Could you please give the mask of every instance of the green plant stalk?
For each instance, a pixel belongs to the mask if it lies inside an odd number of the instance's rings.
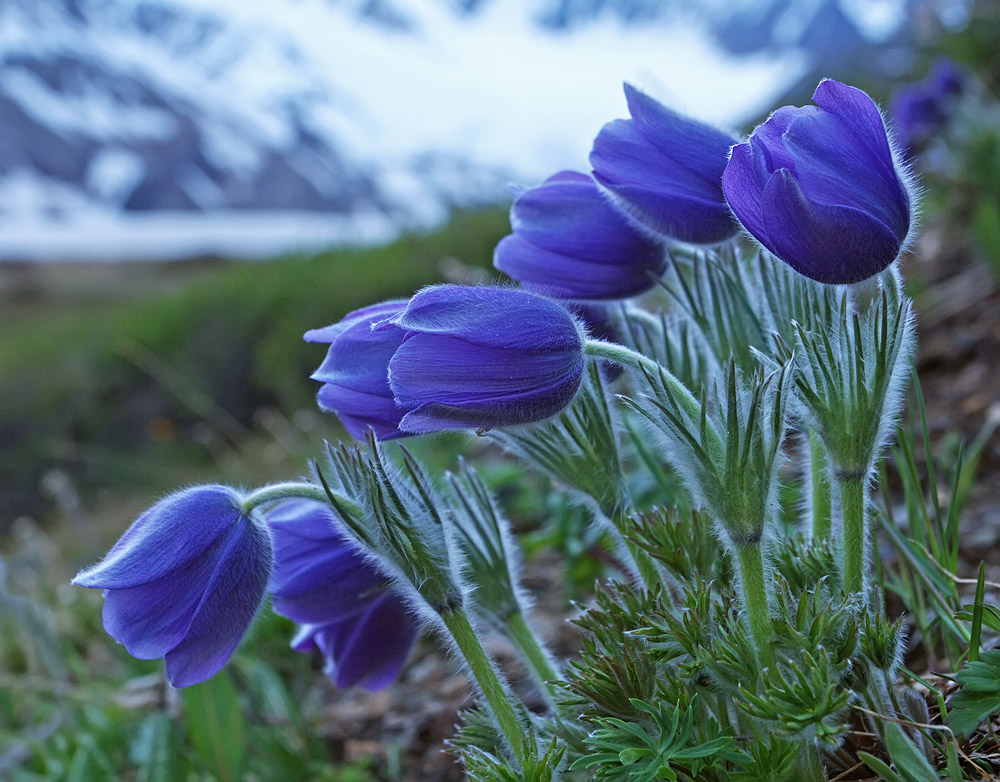
[[[560,711],[557,701],[556,692],[551,683],[562,678],[551,655],[532,630],[521,612],[517,611],[509,616],[505,622],[507,636],[519,653],[552,713],[558,715]]]
[[[816,431],[810,430],[808,434],[810,465],[810,504],[812,523],[812,539],[814,543],[824,543],[830,540],[832,533],[832,506],[828,473],[828,457],[824,446]]]
[[[638,370],[652,378],[659,379],[668,387],[687,414],[697,419],[700,414],[700,404],[688,388],[668,370],[655,361],[625,346],[599,340],[587,340],[584,345],[585,351],[590,356],[607,360]]]
[[[799,773],[798,779],[811,782],[825,782],[828,778],[820,758],[819,752],[814,740],[808,740],[801,743],[802,751],[799,756],[797,762]]]
[[[522,721],[512,701],[511,695],[484,649],[464,610],[460,609],[445,611],[440,614],[443,621],[465,661],[517,762],[524,768],[530,759],[528,753],[527,731],[531,729],[526,720]]]
[[[864,598],[866,593],[864,580],[866,571],[865,554],[867,539],[869,533],[866,502],[866,479],[852,476],[838,479],[843,525],[843,581],[845,593],[857,594]]]
[[[774,653],[771,646],[772,632],[769,603],[769,594],[767,577],[764,568],[761,543],[757,541],[735,544],[737,571],[742,588],[741,592],[751,635],[758,652],[758,657],[761,668],[772,667],[775,662]]]
[[[253,491],[244,498],[242,505],[244,510],[248,513],[257,507],[288,499],[312,499],[328,505],[330,501],[326,492],[323,488],[310,483],[302,482],[287,482],[269,485]],[[347,504],[352,505],[349,501],[344,500]]]

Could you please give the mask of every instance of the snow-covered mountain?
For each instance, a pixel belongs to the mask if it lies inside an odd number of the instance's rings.
[[[534,182],[563,167],[584,168],[591,139],[605,121],[626,113],[619,83],[630,80],[685,111],[722,124],[737,123],[763,110],[808,67],[818,20],[836,17],[836,39],[870,34],[847,0],[704,0],[698,17],[680,0],[57,0],[0,0],[0,258],[166,257],[208,251],[258,255],[301,244],[380,239],[403,227],[441,220],[451,206],[503,199],[508,181]]]

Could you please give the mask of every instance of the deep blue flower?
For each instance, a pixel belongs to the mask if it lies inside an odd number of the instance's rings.
[[[409,409],[399,426],[409,432],[423,432],[456,428],[490,428],[537,422],[557,413],[570,403],[580,386],[584,365],[582,329],[566,309],[554,302],[526,291],[511,288],[440,285],[423,289],[413,296],[405,310],[380,328],[398,328],[406,334],[389,364],[390,385],[400,406]]]
[[[879,273],[897,259],[911,226],[911,200],[890,146],[882,116],[871,98],[861,90],[827,79],[819,84],[812,98],[817,106],[782,107],[753,132],[748,142],[734,148],[722,182],[730,206],[745,228],[765,247],[802,274],[820,282],[842,284],[858,282]]]
[[[266,517],[274,542],[274,569],[270,586],[274,611],[303,625],[292,644],[299,651],[319,650],[327,660],[325,670],[337,687],[344,688],[357,685],[374,690],[388,685],[397,675],[405,661],[418,633],[418,624],[399,596],[389,589],[388,581],[337,527],[337,519],[329,507],[319,502],[304,500],[286,500],[268,512]]]
[[[954,112],[958,98],[965,89],[967,78],[950,60],[942,58],[937,61],[929,75],[922,81],[901,87],[893,94],[888,111],[897,139],[908,155],[916,154],[934,135],[940,132]]]
[[[613,120],[605,125],[595,139],[590,157],[595,179],[611,193],[615,201],[631,216],[655,232],[677,240],[702,244],[721,242],[735,235],[738,228],[725,204],[721,188],[721,178],[727,162],[730,147],[737,142],[731,136],[707,124],[679,115],[627,83],[624,87],[631,120]]]
[[[662,244],[639,230],[609,202],[591,177],[565,170],[549,178],[542,185],[524,190],[518,194],[511,209],[510,218],[513,233],[500,241],[494,255],[494,266],[532,291],[559,298],[589,300],[626,298],[649,290],[665,268],[665,253]]]
[[[336,413],[351,436],[363,440],[371,428],[379,440],[394,439],[408,434],[398,429],[399,421],[407,411],[397,406],[389,387],[387,368],[389,360],[402,340],[403,334],[395,330],[372,331],[372,324],[397,314],[406,306],[406,300],[390,300],[362,308],[348,314],[340,321],[324,328],[308,331],[304,337],[306,341],[330,344],[325,360],[311,377],[323,384],[317,396],[318,403],[322,410]]]
[[[169,495],[138,518],[99,564],[80,572],[72,582],[80,586],[105,589],[103,620],[105,630],[138,659],[165,658],[168,679],[176,688],[192,685],[211,677],[227,662],[252,621],[265,594],[271,567],[271,543],[266,527],[249,516],[241,507],[241,496],[229,487],[199,486]]]

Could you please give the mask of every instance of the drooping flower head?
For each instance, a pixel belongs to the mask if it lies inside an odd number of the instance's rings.
[[[511,288],[438,285],[419,290],[400,314],[376,328],[399,330],[405,336],[389,363],[389,381],[398,405],[408,410],[399,427],[412,433],[459,428],[492,428],[537,422],[560,412],[572,400],[580,385],[585,362],[581,327],[561,305],[530,292]]]
[[[271,568],[271,543],[267,528],[242,509],[240,494],[224,486],[201,486],[174,493],[153,506],[136,520],[100,563],[77,574],[72,583],[105,590],[103,621],[105,630],[138,659],[165,658],[168,679],[174,687],[185,687],[212,677],[227,662],[254,618],[264,596]]]
[[[800,273],[822,283],[843,284],[858,282],[881,272],[897,258],[911,228],[911,197],[892,150],[882,116],[872,99],[861,90],[827,79],[819,84],[813,97],[816,106],[782,107],[753,132],[748,142],[735,147],[722,179],[727,202],[744,227],[765,247]]]
[[[326,662],[325,671],[339,689],[357,685],[373,690],[387,686],[398,675],[418,634],[418,624],[400,596],[390,589],[387,578],[376,569],[337,527],[338,521],[331,509],[323,503],[305,499],[285,501],[268,511],[266,517],[274,542],[274,569],[270,585],[274,611],[303,625],[291,645],[298,651],[320,650]]]
[[[316,398],[320,408],[337,414],[349,434],[362,441],[371,429],[379,440],[393,439],[407,435],[397,427],[406,411],[397,405],[388,384],[388,362],[401,341],[404,334],[394,330],[372,331],[372,324],[394,316],[406,306],[406,300],[389,300],[353,311],[338,322],[324,328],[308,331],[304,337],[306,341],[330,344],[327,355],[312,377],[323,384]]]
[[[631,119],[613,121],[605,125],[595,139],[590,157],[595,179],[609,191],[617,204],[632,217],[656,233],[677,240],[700,244],[712,244],[731,238],[739,230],[725,204],[721,188],[721,179],[734,138],[710,125],[678,114],[626,83],[624,88]]]
[[[511,209],[510,218],[513,233],[500,241],[494,255],[494,266],[531,290],[557,298],[586,300],[619,299],[636,295],[650,289],[665,267],[665,253],[662,244],[635,227],[601,192],[591,176],[564,170],[547,179],[542,185],[524,190],[518,194]]]

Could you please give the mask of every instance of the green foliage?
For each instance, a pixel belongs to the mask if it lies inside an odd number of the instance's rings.
[[[726,584],[731,578],[731,568],[727,560],[722,554],[722,548],[712,529],[710,519],[702,512],[692,511],[689,516],[683,516],[675,505],[669,508],[655,508],[632,516],[627,520],[625,535],[633,540],[681,583],[689,583],[700,577]]]
[[[580,391],[570,406],[553,418],[533,427],[492,430],[490,437],[534,466],[538,467],[570,489],[588,505],[594,506],[608,519],[613,518],[621,507],[627,504],[625,486],[618,453],[615,418],[609,406],[601,370],[596,362],[591,362]]]
[[[442,517],[445,501],[419,462],[403,447],[398,448],[400,467],[392,462],[386,446],[369,433],[366,446],[341,444],[338,448],[328,445],[328,462],[324,465],[316,465],[317,475],[341,521],[362,547],[381,558],[400,574],[400,581],[411,586],[436,613],[443,613],[461,606],[463,599],[456,573],[452,570]]]
[[[664,285],[679,309],[694,326],[693,333],[706,343],[708,353],[716,366],[723,366],[732,358],[743,372],[752,372],[756,367],[757,361],[754,351],[765,349],[767,341],[767,332],[754,306],[751,292],[755,288],[750,280],[748,267],[738,258],[736,250],[730,250],[723,262],[709,261],[703,252],[686,252],[675,247],[672,255],[674,262],[674,274],[670,275]],[[701,385],[705,377],[704,372],[693,387]]]
[[[821,742],[836,746],[848,728],[841,716],[852,699],[851,691],[843,687],[843,675],[846,668],[846,660],[838,660],[821,650],[815,657],[808,652],[803,652],[801,661],[798,665],[781,666],[763,671],[761,677],[760,696],[748,691],[742,692],[742,699],[737,701],[737,706],[752,717],[776,723],[781,734],[791,736],[806,733]]]
[[[458,473],[447,473],[452,513],[445,516],[464,558],[464,570],[469,581],[474,587],[474,611],[502,632],[509,617],[524,610],[518,598],[518,585],[520,557],[509,531],[508,523],[501,513],[479,473],[463,460],[459,465]]]
[[[860,752],[859,755],[870,768],[881,776],[887,782],[937,782],[940,778],[928,761],[897,723],[889,723],[886,728],[886,745],[889,756],[896,769],[891,768],[881,760],[866,752]]]
[[[600,587],[596,597],[597,604],[573,622],[589,633],[584,639],[584,647],[579,659],[569,662],[567,689],[576,697],[566,699],[568,704],[584,707],[602,713],[626,717],[636,717],[635,701],[653,700],[657,685],[657,664],[649,654],[646,642],[629,631],[635,630],[635,618],[659,610],[660,603],[657,595],[619,583],[612,583]]]
[[[636,414],[644,417],[666,437],[666,457],[684,478],[693,496],[707,508],[733,541],[760,540],[765,524],[772,517],[777,496],[776,473],[786,425],[785,410],[792,376],[788,366],[766,375],[755,371],[748,379],[731,359],[726,366],[720,383],[710,382],[703,388],[701,402],[693,408],[677,393],[665,374],[645,376],[648,393],[634,399],[623,399]]]
[[[915,383],[916,410],[899,429],[891,463],[882,465],[881,477],[883,504],[875,519],[898,551],[898,564],[885,573],[885,588],[902,600],[909,618],[929,658],[943,655],[957,665],[969,647],[971,632],[959,620],[964,604],[954,575],[958,569],[960,540],[959,520],[968,496],[966,487],[973,481],[984,438],[978,436],[968,452],[960,451],[954,461],[943,471],[931,452],[929,432],[919,383]],[[904,515],[900,516],[889,493],[890,480],[896,475],[902,483]],[[937,486],[948,485],[947,503],[942,503]],[[988,424],[983,431],[988,437],[995,427]],[[917,466],[921,453],[924,464]]]
[[[245,727],[236,692],[226,671],[222,671],[207,681],[185,689],[182,694],[184,713],[190,739],[204,766],[221,782],[235,782],[241,778],[246,761]]]
[[[138,782],[305,779],[321,782],[369,782],[374,779],[370,761],[339,765],[323,737],[324,716],[302,696],[317,685],[310,657],[289,653],[288,644],[294,630],[289,622],[272,614],[261,616],[254,634],[224,672],[208,682],[178,692],[168,688],[157,662],[133,660],[121,646],[108,641],[101,628],[101,594],[90,590],[65,590],[70,577],[51,540],[37,531],[20,528],[17,545],[0,562],[8,576],[0,581],[0,779],[16,782],[89,782],[132,778]]]
[[[870,305],[858,310],[846,291],[842,293],[834,318],[824,326],[811,331],[805,325],[795,324],[795,343],[788,343],[775,334],[776,352],[782,361],[796,361],[795,383],[798,393],[831,457],[834,470],[850,475],[868,476],[889,434],[903,388],[901,378],[909,365],[909,356],[914,347],[912,303],[895,288],[900,284],[889,271],[884,282],[886,286]]]
[[[979,660],[967,663],[954,677],[961,686],[961,690],[950,700],[947,724],[958,734],[969,735],[984,721],[1000,711],[1000,650],[991,650],[983,653]]]
[[[783,471],[785,420],[806,410],[825,427],[838,415],[853,426],[851,447],[834,451],[836,466],[852,469],[879,450],[860,442],[888,420],[886,398],[903,386],[895,368],[908,348],[909,311],[893,288],[865,303],[839,298],[839,289],[810,286],[764,255],[742,258],[695,253],[677,263],[671,314],[622,311],[629,342],[677,370],[677,384],[663,373],[619,381],[631,395],[630,410],[615,411],[595,361],[577,404],[545,425],[498,434],[495,438],[542,469],[530,478],[497,457],[480,473],[462,464],[443,493],[414,453],[392,446],[336,447],[319,471],[341,516],[359,539],[384,556],[439,610],[469,599],[496,629],[524,611],[518,587],[519,555],[506,523],[529,529],[528,552],[550,545],[563,552],[576,589],[602,575],[608,536],[576,506],[584,494],[664,576],[641,584],[603,583],[578,619],[583,649],[547,696],[548,712],[527,716],[500,681],[491,694],[510,701],[516,717],[502,737],[486,709],[469,712],[452,744],[470,777],[488,782],[659,779],[711,782],[814,782],[852,773],[859,760],[890,782],[931,782],[945,766],[953,782],[962,780],[956,747],[892,722],[932,720],[922,695],[898,680],[907,627],[881,610],[881,589],[901,600],[930,661],[968,662],[956,676],[962,691],[939,707],[956,733],[971,734],[1000,711],[1000,652],[983,651],[1000,628],[1000,610],[984,602],[984,576],[970,605],[956,581],[959,517],[985,436],[956,461],[947,503],[942,503],[919,396],[920,444],[913,425],[901,428],[891,467],[878,474],[885,507],[873,510],[898,555],[863,592],[845,597],[837,540],[807,540],[790,522],[803,492],[795,470]],[[19,782],[110,778],[367,780],[377,773],[368,762],[342,769],[333,764],[307,693],[315,683],[308,659],[287,654],[288,622],[265,616],[225,674],[178,695],[165,689],[156,663],[131,660],[110,643],[97,646],[99,595],[0,590],[0,669],[11,692],[0,691],[0,743],[0,775]],[[248,409],[264,401],[295,406],[301,393],[276,376],[303,377],[317,359],[298,334],[388,293],[346,284],[348,272],[301,259],[205,279],[192,291],[123,325],[127,340],[105,365],[116,390],[89,379],[84,398],[110,404],[134,392],[136,377],[155,378],[155,392],[173,398],[166,414],[182,425],[203,420],[233,442],[245,440]],[[382,275],[404,265],[403,250],[418,258],[390,293],[410,293],[414,276],[431,270],[437,238],[346,255]],[[764,548],[767,597],[750,634],[744,585],[734,578],[734,540]],[[656,451],[636,422],[651,424],[698,462],[687,494],[679,488],[676,450]],[[231,372],[247,397],[222,397],[206,368],[238,355],[255,357]],[[447,438],[413,448],[437,468],[452,467],[458,448]],[[449,576],[449,546],[462,548],[466,582]],[[338,310],[314,293],[324,283],[338,292]],[[45,405],[68,402],[63,394],[48,389]],[[108,422],[83,426],[88,438]],[[552,667],[535,680],[559,679]],[[0,363],[21,358],[3,349]],[[13,584],[31,569],[19,564]]]
[[[595,769],[597,779],[649,782],[658,779],[677,780],[679,772],[693,779],[701,779],[706,771],[737,758],[735,738],[730,730],[720,729],[716,724],[698,719],[698,698],[685,708],[660,702],[655,706],[637,699],[631,699],[636,714],[645,718],[640,722],[630,722],[617,718],[600,718],[595,721],[598,727],[586,740],[592,751],[572,764],[571,769]]]

